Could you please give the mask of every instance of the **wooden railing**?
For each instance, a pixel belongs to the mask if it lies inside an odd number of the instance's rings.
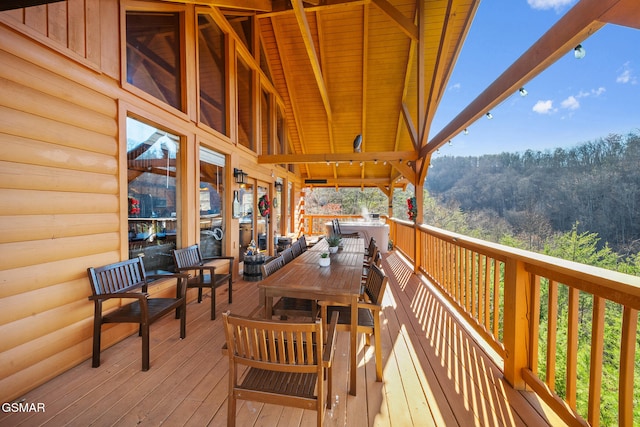
[[[418,226],[406,221],[393,220],[391,239],[399,250],[414,263],[416,271],[422,273],[437,287],[483,339],[504,359],[504,376],[515,389],[530,388],[570,425],[601,425],[601,408],[610,403],[602,401],[604,365],[615,366],[619,372],[612,382],[617,385],[617,420],[603,420],[607,424],[630,426],[640,423],[640,409],[634,414],[634,401],[640,398],[640,380],[637,376],[640,363],[636,350],[640,342],[637,327],[640,304],[640,278],[487,242],[423,225]],[[608,336],[620,337],[616,342],[606,341],[607,354],[620,354],[613,360],[604,360],[605,332],[608,328]],[[578,361],[579,345],[588,345],[589,360]],[[576,398],[582,385],[581,393],[588,393],[588,404],[579,407]],[[588,378],[579,378],[578,363],[588,363]]]

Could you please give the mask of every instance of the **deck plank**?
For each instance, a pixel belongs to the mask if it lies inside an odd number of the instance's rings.
[[[499,365],[485,348],[461,324],[455,313],[430,285],[417,277],[397,253],[391,252],[384,257],[383,267],[391,279],[383,303],[381,335],[383,360],[383,382],[375,382],[374,346],[366,347],[362,336],[358,338],[357,396],[349,396],[349,333],[338,333],[334,367],[333,408],[325,413],[325,426],[492,426],[559,425],[556,417],[543,415],[547,410],[532,393],[513,390],[504,380]],[[35,425],[55,426],[118,425],[225,426],[227,421],[228,362],[221,350],[224,339],[221,316],[214,321],[209,320],[209,303],[207,294],[202,304],[192,301],[188,304],[186,340],[179,340],[177,321],[169,316],[153,325],[151,335],[151,369],[147,372],[140,371],[140,340],[136,334],[102,351],[102,365],[94,370],[88,360],[23,396],[26,402],[45,402],[46,413],[16,414],[0,414],[0,426]],[[315,411],[238,401],[237,426],[303,427],[316,425]],[[257,283],[238,280],[234,285],[234,304],[228,305],[226,290],[218,289],[216,310],[219,315],[225,310],[248,315],[255,311],[258,300]]]

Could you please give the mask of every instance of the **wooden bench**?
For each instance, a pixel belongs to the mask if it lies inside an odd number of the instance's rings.
[[[93,295],[89,297],[95,304],[93,342],[93,354],[92,367],[100,367],[101,327],[103,323],[139,323],[139,334],[142,338],[142,370],[146,372],[149,368],[149,328],[150,324],[175,310],[176,318],[180,318],[180,338],[186,338],[186,303],[187,275],[180,274],[147,275],[141,257],[96,268],[91,267],[87,269]],[[172,277],[176,279],[176,298],[152,298],[148,293],[148,280],[161,278]],[[103,301],[114,299],[133,299],[133,302],[120,306],[113,310],[103,314]]]
[[[203,288],[210,288],[211,292],[211,320],[215,320],[215,304],[216,306],[215,292],[216,288],[228,283],[228,303],[232,304],[232,280],[234,257],[230,256],[219,256],[203,258],[198,244],[180,249],[176,249],[172,252],[176,269],[179,273],[188,273],[189,277],[187,285],[188,288],[198,288],[198,303],[202,303]],[[228,263],[228,272],[216,272],[216,266],[209,263],[217,260],[221,260]]]

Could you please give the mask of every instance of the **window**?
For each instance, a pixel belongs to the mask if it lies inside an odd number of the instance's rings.
[[[224,156],[204,147],[200,147],[200,183],[199,187],[200,217],[200,246],[203,257],[210,257],[223,255],[225,233],[224,218],[224,197],[225,191],[224,172],[225,160]]]
[[[128,219],[129,259],[142,255],[146,269],[151,273],[158,271],[171,271],[173,267],[171,251],[176,248],[176,240],[180,233],[179,210],[179,196],[177,191],[180,172],[178,165],[180,143],[179,137],[154,126],[129,117],[127,121]]]
[[[182,110],[182,99],[181,38],[180,13],[127,11],[126,16],[126,24],[127,82],[173,107]]]
[[[251,150],[255,151],[254,143],[253,124],[254,113],[252,100],[253,98],[253,71],[242,59],[238,58],[237,65],[237,89],[238,111],[238,143],[243,146]]]
[[[225,35],[210,15],[198,15],[198,33],[200,103],[200,121],[221,133],[228,135],[227,131],[226,76]]]

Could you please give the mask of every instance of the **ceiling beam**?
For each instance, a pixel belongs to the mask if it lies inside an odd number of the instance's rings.
[[[328,91],[323,77],[319,59],[313,43],[311,32],[306,18],[306,14],[301,0],[292,0],[291,3],[292,3],[296,19],[301,32],[303,41],[308,55],[316,82],[326,111],[328,122],[332,123],[332,115]]]
[[[167,1],[175,3],[177,1],[181,3],[202,5],[207,6],[212,6],[220,8],[229,9],[244,10],[254,12],[261,12],[268,13],[272,12],[272,0],[162,0],[163,1]]]
[[[425,157],[429,154],[434,152],[448,141],[499,104],[552,64],[606,24],[600,19],[605,19],[608,13],[615,10],[619,2],[622,8],[632,4],[627,0],[582,0],[571,9],[550,29],[474,100],[423,147],[420,152],[420,157]]]
[[[395,7],[386,0],[372,0],[373,3],[395,23],[397,24],[401,31],[413,40],[418,40],[419,35],[418,28],[413,21],[408,18]]]
[[[344,153],[312,154],[290,154],[268,155],[258,155],[258,164],[292,164],[315,163],[338,162],[347,162],[351,161],[355,162],[364,161],[397,161],[401,160],[406,161],[413,161],[417,159],[417,153],[413,151],[393,151],[389,152]]]
[[[312,185],[318,187],[329,187],[333,186],[344,187],[359,187],[363,185],[367,187],[388,186],[390,181],[386,178],[367,178],[363,179],[359,178],[327,178],[325,182],[319,183],[319,182],[304,184],[308,186]],[[311,180],[324,180],[324,178],[315,177]]]

